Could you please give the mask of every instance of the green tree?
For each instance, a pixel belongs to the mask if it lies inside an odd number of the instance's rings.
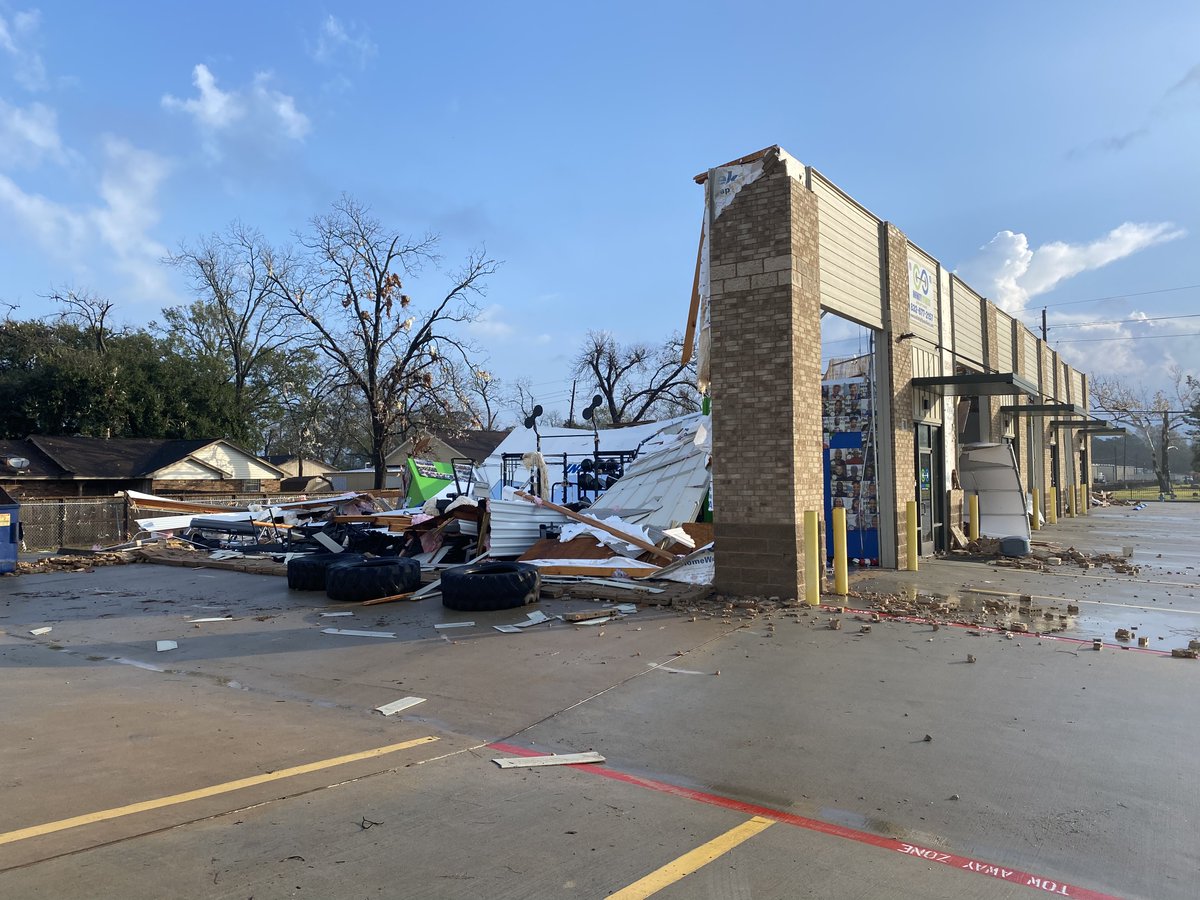
[[[301,353],[287,315],[289,309],[274,289],[274,276],[284,275],[291,262],[273,248],[259,232],[235,221],[222,233],[213,234],[190,245],[185,243],[165,261],[187,275],[196,297],[189,305],[163,309],[166,333],[176,349],[209,368],[220,369],[231,389],[231,431],[235,438],[256,448],[264,446],[265,435],[284,412],[282,385],[314,376],[296,369],[312,363],[312,356]]]

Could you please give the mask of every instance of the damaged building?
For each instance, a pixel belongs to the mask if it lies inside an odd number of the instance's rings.
[[[818,171],[775,146],[697,175],[705,190],[705,216],[688,336],[697,338],[701,384],[711,389],[717,587],[726,592],[803,596],[804,514],[815,510],[824,522],[835,500],[860,503],[849,523],[875,531],[874,552],[860,552],[860,561],[892,568],[908,565],[907,502],[917,502],[918,554],[947,550],[967,507],[958,476],[965,448],[993,444],[1014,461],[1010,468],[1024,498],[1037,496],[1039,518],[1070,513],[1088,473],[1089,436],[1107,425],[1089,416],[1088,379],[1028,328],[970,287],[890,221],[880,219]],[[822,316],[836,315],[871,331],[869,353],[827,371],[822,370]],[[858,479],[830,477],[834,460],[857,470]],[[843,482],[857,486],[860,496],[831,497]]]

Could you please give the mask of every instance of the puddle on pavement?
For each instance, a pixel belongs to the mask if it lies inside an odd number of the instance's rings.
[[[920,617],[1022,633],[1047,634],[1085,640],[1100,638],[1108,645],[1136,648],[1143,637],[1147,649],[1165,651],[1200,638],[1200,616],[1184,610],[1142,609],[1116,602],[1037,598],[1015,592],[1005,593],[965,585],[960,592],[948,593],[921,591],[914,586],[906,586],[900,595]],[[1118,628],[1129,632],[1128,640],[1116,640]]]

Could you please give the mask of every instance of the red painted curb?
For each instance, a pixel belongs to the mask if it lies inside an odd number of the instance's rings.
[[[650,790],[755,816],[761,816],[807,830],[853,841],[939,864],[1025,886],[1050,894],[1082,900],[1122,900],[1114,896],[1019,870],[1011,869],[968,857],[947,853],[819,820],[796,815],[645,777],[629,774],[604,766],[593,764],[575,764],[572,768]],[[490,749],[520,756],[540,756],[544,753],[504,742],[488,744]]]

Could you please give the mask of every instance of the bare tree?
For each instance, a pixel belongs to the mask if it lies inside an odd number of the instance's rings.
[[[475,298],[483,293],[486,279],[496,271],[497,263],[478,251],[471,254],[461,268],[451,274],[449,287],[442,297],[421,310],[404,291],[402,279],[440,261],[436,253],[437,237],[406,238],[389,230],[360,203],[344,196],[328,214],[314,218],[307,233],[300,237],[301,250],[296,266],[271,274],[275,292],[310,327],[316,347],[363,400],[369,422],[370,455],[376,489],[385,486],[387,453],[432,414],[447,409],[453,362],[469,366],[476,349],[455,334],[454,327],[472,321],[479,313]]]
[[[273,275],[285,275],[292,261],[275,251],[259,232],[235,221],[222,233],[213,234],[192,245],[182,244],[177,253],[168,257],[165,262],[181,270],[190,280],[197,299],[187,306],[164,309],[169,335],[194,353],[219,360],[227,366],[234,397],[236,420],[245,424],[278,399],[278,386],[272,383],[286,366],[286,348],[296,343],[274,285]]]
[[[89,335],[94,342],[97,353],[101,355],[107,353],[109,339],[115,332],[110,325],[110,319],[114,304],[109,300],[90,291],[78,291],[70,289],[54,290],[47,298],[60,304],[63,308],[54,318],[59,322],[76,326]]]
[[[472,429],[494,430],[498,424],[504,384],[489,371],[479,366],[454,365],[452,371],[452,384],[455,396]]]
[[[1153,466],[1160,492],[1167,493],[1171,491],[1169,451],[1173,440],[1184,441],[1177,430],[1188,424],[1188,416],[1200,397],[1200,385],[1177,365],[1170,368],[1172,386],[1169,392],[1161,389],[1152,392],[1140,385],[1133,385],[1114,377],[1094,376],[1090,384],[1090,392],[1094,405],[1105,412],[1113,422],[1135,428],[1150,447]]]
[[[699,395],[695,389],[695,362],[682,363],[682,338],[676,333],[658,348],[642,343],[620,345],[608,331],[589,331],[575,361],[573,373],[601,393],[609,420],[615,425],[635,424],[656,418],[693,412],[699,410]]]

